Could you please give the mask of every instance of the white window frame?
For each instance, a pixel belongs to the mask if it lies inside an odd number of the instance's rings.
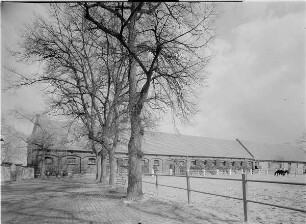
[[[76,158],[74,157],[68,157],[67,160],[67,164],[70,165],[75,165],[76,163]],[[72,162],[73,161],[75,162]]]

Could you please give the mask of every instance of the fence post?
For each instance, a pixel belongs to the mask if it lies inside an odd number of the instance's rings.
[[[219,170],[217,168],[217,175],[219,175]]]
[[[203,170],[203,174],[205,177],[205,172],[206,172],[204,168]]]
[[[156,194],[158,194],[158,174],[157,173],[155,174],[156,178]]]
[[[243,200],[244,216],[244,221],[247,222],[247,215],[248,211],[247,206],[247,185],[246,174],[242,174],[242,184],[243,196]]]
[[[269,169],[267,169],[267,176],[269,172]]]
[[[189,171],[188,168],[186,173],[187,185],[187,190],[188,204],[190,204],[190,180],[189,175]]]
[[[233,174],[232,173],[230,168],[229,171],[229,175]]]

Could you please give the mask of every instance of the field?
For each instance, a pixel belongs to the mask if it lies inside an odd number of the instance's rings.
[[[247,199],[257,201],[306,210],[306,186],[301,186],[267,183],[248,182],[247,187]],[[237,223],[238,220],[243,221],[243,205],[241,200],[231,199],[193,192],[191,192],[191,207],[195,209],[213,214],[222,219]],[[301,212],[293,211],[286,209],[251,203],[248,203],[248,223],[290,223],[294,224],[299,223],[306,223],[306,214]],[[238,181],[220,180],[208,179],[190,178],[190,185],[192,190],[197,190],[217,194],[229,196],[238,198],[242,198],[242,182]],[[185,190],[171,188],[163,186],[159,186],[157,192],[154,184],[143,183],[143,189],[146,194],[156,195],[158,193],[157,197],[163,200],[181,203],[187,203],[187,191]],[[287,176],[278,177],[271,175],[248,175],[247,179],[289,182],[295,182],[306,183],[305,175],[298,175],[296,176],[291,174]],[[183,188],[187,188],[186,177],[164,176],[158,176],[158,183],[161,185],[169,185]],[[148,176],[143,178],[143,181],[155,183],[155,177]],[[241,179],[241,175],[236,174],[231,176],[217,176],[217,177]]]

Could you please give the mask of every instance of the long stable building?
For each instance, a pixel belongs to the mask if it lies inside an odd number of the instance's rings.
[[[201,161],[204,165],[210,159],[214,164],[218,159],[222,164],[228,163],[232,164],[237,163],[248,163],[254,170],[256,168],[273,170],[282,168],[304,172],[306,164],[306,153],[296,146],[288,145],[279,145],[258,143],[240,140],[229,140],[215,139],[203,137],[180,135],[157,132],[146,132],[142,144],[142,149],[144,156],[142,160],[143,172],[150,172],[154,167],[158,172],[169,173],[170,168],[174,171],[179,172],[182,167],[190,167]],[[47,135],[49,140],[57,141],[57,144],[51,144],[44,160],[47,166],[52,166],[67,170],[75,173],[84,172],[95,172],[95,156],[91,150],[85,139],[70,142],[64,139],[69,139],[68,129],[63,122],[54,121],[45,118],[37,117],[33,130],[32,135],[42,139],[47,137],[41,135]],[[42,155],[34,144],[28,144],[28,166],[39,167]],[[120,144],[116,152],[117,164],[128,165],[127,144]]]

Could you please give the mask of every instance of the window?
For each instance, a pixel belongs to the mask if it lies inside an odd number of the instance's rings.
[[[226,161],[224,161],[226,160],[222,161],[222,165],[225,166],[226,165]]]
[[[254,167],[255,169],[259,169],[259,162],[255,162]]]
[[[88,165],[95,165],[95,158],[89,158],[88,161]]]
[[[193,160],[190,162],[192,163],[190,164],[195,166],[196,165],[196,161],[194,160]]]
[[[268,164],[268,168],[271,168],[271,164],[269,162]]]
[[[67,160],[68,165],[72,165],[76,164],[76,158],[68,158],[68,162]]]
[[[159,166],[159,162],[161,161],[158,160],[154,160],[154,165]]]
[[[128,159],[124,159],[123,161],[123,165],[128,165]]]
[[[142,165],[148,165],[148,160],[142,160]]]

